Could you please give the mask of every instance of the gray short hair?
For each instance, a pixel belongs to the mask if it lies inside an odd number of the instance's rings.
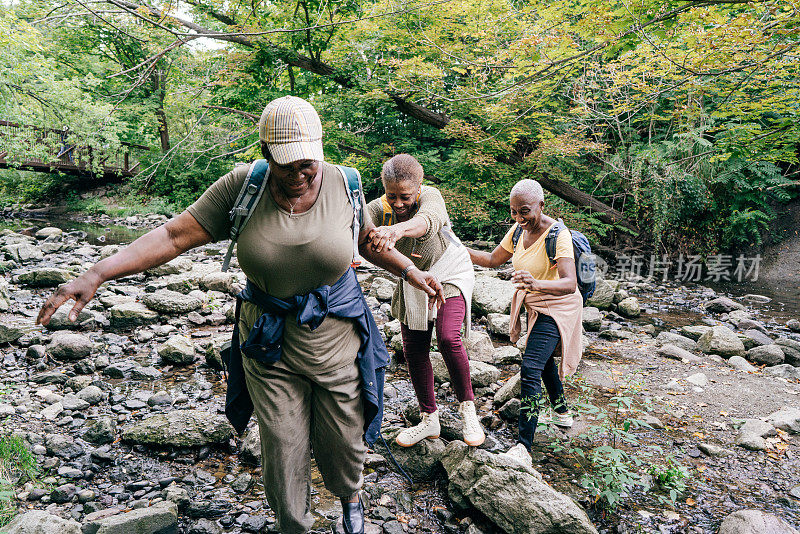
[[[424,175],[424,170],[420,163],[412,156],[408,154],[398,154],[386,161],[383,166],[381,174],[382,180],[386,183],[399,183],[407,180],[421,183]]]
[[[514,196],[522,196],[533,201],[544,201],[544,195],[542,187],[537,181],[530,179],[524,179],[517,182],[512,188],[509,197],[510,198]]]

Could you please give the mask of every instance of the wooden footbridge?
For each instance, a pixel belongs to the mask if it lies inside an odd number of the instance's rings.
[[[139,171],[140,163],[132,157],[134,151],[148,150],[148,147],[124,142],[119,150],[103,150],[80,144],[76,137],[68,128],[58,129],[31,126],[0,120],[0,168],[12,168],[49,173],[58,172],[65,174],[108,180],[123,177],[133,177]],[[22,145],[27,156],[23,158],[8,158],[8,144],[13,143],[17,146]]]

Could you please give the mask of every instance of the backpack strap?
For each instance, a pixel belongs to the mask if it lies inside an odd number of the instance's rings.
[[[223,260],[222,272],[228,271],[234,246],[243,228],[249,220],[265,189],[269,173],[269,163],[263,159],[259,159],[251,164],[247,177],[233,207],[229,213],[231,223],[230,236],[230,243]]]
[[[383,211],[383,217],[382,226],[388,226],[392,225],[393,215],[393,211],[387,199],[386,194],[383,194],[380,199]]]
[[[556,262],[555,257],[556,253],[557,239],[561,229],[565,227],[562,220],[558,218],[558,221],[552,225],[545,239],[545,246],[546,252],[550,261],[555,264]]]
[[[348,195],[348,199],[351,205],[353,212],[353,222],[352,226],[353,236],[353,260],[351,265],[354,267],[360,265],[361,262],[358,249],[358,244],[361,226],[363,225],[363,213],[361,200],[362,192],[361,179],[359,171],[355,168],[338,165],[336,165],[342,175]]]
[[[517,224],[513,234],[512,235],[512,249],[516,249],[517,243],[518,243],[521,236],[522,236],[523,230],[519,225],[517,222]]]

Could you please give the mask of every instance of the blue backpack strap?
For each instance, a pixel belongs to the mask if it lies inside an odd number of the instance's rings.
[[[267,160],[259,159],[251,164],[247,177],[233,207],[229,213],[231,223],[230,236],[230,243],[223,260],[222,269],[223,273],[228,270],[234,246],[243,228],[249,220],[265,189],[269,173],[269,166]]]
[[[353,234],[353,257],[352,266],[357,266],[361,264],[358,248],[358,242],[360,233],[360,229],[363,224],[364,215],[361,202],[362,190],[360,173],[357,169],[340,165],[336,165],[342,175],[348,195],[348,201],[350,202],[353,212],[353,222],[352,226]]]
[[[516,249],[517,243],[518,243],[521,236],[522,236],[523,230],[519,225],[520,224],[516,223],[516,227],[513,234],[512,235],[512,249]]]
[[[562,220],[560,218],[549,230],[545,240],[545,248],[549,259],[552,263],[556,263],[555,254],[556,256],[557,239],[561,229],[565,227]]]

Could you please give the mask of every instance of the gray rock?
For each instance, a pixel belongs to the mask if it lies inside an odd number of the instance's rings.
[[[63,519],[59,517],[42,510],[32,510],[17,516],[7,525],[0,530],[4,534],[82,534],[81,524],[73,520]]]
[[[50,237],[57,238],[61,237],[63,234],[63,230],[59,228],[55,227],[44,227],[34,233],[34,237],[41,240],[46,239]]]
[[[6,257],[22,264],[43,260],[44,256],[42,250],[38,247],[25,242],[12,244],[2,247],[2,251],[5,253]]]
[[[600,280],[596,282],[595,291],[591,298],[588,299],[587,304],[588,306],[597,308],[603,310],[609,309],[613,303],[615,290],[613,286],[607,280]]]
[[[62,504],[71,502],[77,493],[77,487],[73,484],[64,484],[53,489],[50,495],[50,499],[55,503]]]
[[[733,331],[723,326],[714,326],[699,338],[698,343],[698,348],[703,352],[709,354],[717,354],[724,357],[737,356],[745,356],[745,351],[744,344]]]
[[[772,366],[783,363],[784,359],[784,354],[780,347],[775,344],[758,346],[747,351],[746,358],[752,362]]]
[[[165,391],[159,391],[147,399],[147,404],[150,406],[170,406],[173,402],[173,398]]]
[[[448,494],[457,507],[463,509],[474,507],[506,532],[525,533],[539,532],[581,534],[597,532],[584,511],[570,498],[554,489],[542,479],[541,475],[531,467],[524,466],[504,455],[493,454],[481,449],[471,448],[461,441],[453,441],[445,448],[441,461],[448,475]]]
[[[781,364],[776,366],[766,367],[762,371],[765,376],[770,376],[788,379],[800,379],[800,369],[789,364]]]
[[[70,330],[79,328],[90,329],[95,328],[105,322],[105,318],[99,313],[88,310],[84,308],[79,313],[77,319],[73,322],[69,320],[68,316],[74,305],[73,301],[59,307],[52,316],[47,326],[47,330]]]
[[[73,394],[67,394],[61,401],[62,405],[65,410],[78,411],[84,410],[91,405],[86,401]]]
[[[715,457],[729,456],[733,454],[733,452],[729,450],[719,446],[713,444],[705,443],[698,443],[697,447],[701,451],[708,456]]]
[[[469,337],[464,342],[466,351],[469,359],[484,362],[491,362],[494,352],[494,347],[488,334],[476,331],[471,331]]]
[[[245,463],[253,465],[261,465],[261,456],[262,454],[260,436],[258,425],[257,424],[252,428],[248,429],[245,433],[241,448],[240,454],[241,460]]]
[[[487,327],[488,331],[496,335],[505,336],[509,336],[510,322],[510,315],[499,313],[489,313],[487,316]]]
[[[793,407],[785,407],[767,416],[766,421],[774,427],[781,430],[795,434],[800,433],[800,409]]]
[[[719,297],[710,301],[705,304],[705,309],[710,312],[717,313],[727,313],[736,310],[744,309],[743,305],[732,300],[726,297]]]
[[[495,364],[505,365],[512,364],[519,364],[521,361],[521,350],[511,344],[506,346],[502,346],[495,349],[492,355],[492,363]]]
[[[740,427],[738,435],[736,439],[736,444],[746,449],[755,451],[767,449],[767,444],[764,438],[769,435],[774,433],[774,429],[772,425],[764,421],[756,419],[747,419],[744,424]]]
[[[177,534],[178,530],[177,517],[177,506],[173,503],[162,501],[150,507],[137,509],[87,523],[84,527],[83,534]]]
[[[231,487],[235,492],[240,493],[244,493],[248,492],[253,485],[254,481],[253,476],[246,472],[243,472],[236,477],[231,483]]]
[[[694,325],[690,326],[685,326],[680,328],[680,333],[684,336],[696,341],[705,333],[711,329],[711,326],[699,325]]]
[[[767,335],[760,331],[755,329],[747,329],[742,334],[753,342],[754,346],[760,346],[773,344],[774,340]]]
[[[55,420],[64,410],[64,408],[61,402],[55,402],[45,408],[40,412],[43,418],[49,421]]]
[[[226,272],[213,272],[203,275],[200,279],[199,284],[201,288],[210,291],[218,291],[230,295],[235,295],[241,290],[238,278],[234,273]]]
[[[152,293],[148,293],[143,296],[141,300],[144,305],[151,309],[161,313],[172,314],[185,314],[198,309],[202,307],[203,303],[201,299],[193,296],[166,289],[159,289]]]
[[[469,361],[470,369],[470,375],[471,381],[474,387],[486,387],[500,379],[500,371],[495,367],[487,363],[472,360]]]
[[[657,348],[657,354],[667,358],[678,360],[688,363],[698,363],[703,360],[689,351],[672,344],[668,343],[662,345]]]
[[[789,330],[796,333],[800,333],[800,320],[796,319],[791,319],[787,321],[786,325]]]
[[[74,439],[68,436],[57,434],[52,434],[45,437],[45,446],[49,455],[69,460],[81,456],[84,452],[83,447]]]
[[[190,447],[225,442],[232,436],[232,429],[223,415],[198,410],[179,410],[153,416],[124,428],[121,435],[125,441],[139,444],[182,447]]]
[[[792,339],[781,337],[775,341],[775,344],[779,346],[783,352],[785,357],[785,362],[794,366],[800,366],[800,341],[796,341]]]
[[[179,256],[164,264],[149,269],[145,272],[148,276],[159,277],[184,273],[192,270],[193,264],[191,260],[185,257]]]
[[[599,336],[601,338],[611,340],[613,341],[618,340],[629,340],[634,338],[635,334],[627,330],[621,329],[608,329],[600,331]]]
[[[583,328],[587,331],[595,332],[600,330],[602,322],[602,315],[599,309],[593,306],[588,306],[583,308],[582,319]]]
[[[475,278],[475,285],[473,290],[472,303],[476,311],[482,315],[486,315],[490,313],[498,313],[505,314],[510,313],[510,306],[513,295],[516,290],[512,282],[499,279],[499,278],[482,274],[478,274]]]
[[[195,358],[195,349],[191,340],[183,335],[176,335],[171,337],[157,349],[157,352],[162,359],[170,363],[181,365],[186,365],[192,363]]]
[[[129,302],[113,306],[109,309],[110,319],[110,326],[114,329],[120,330],[129,329],[157,322],[158,318],[158,313],[147,308],[144,304],[137,302]]]
[[[432,351],[429,355],[434,375],[434,380],[438,383],[448,382],[450,379],[449,372],[447,368],[442,355],[440,352]]]
[[[132,370],[140,366],[135,361],[131,360],[125,360],[117,362],[113,364],[109,365],[103,369],[103,374],[111,378],[121,379],[130,375]]]
[[[116,425],[113,419],[109,417],[104,417],[97,420],[89,426],[83,436],[85,440],[96,445],[101,445],[109,443],[113,443],[116,438]]]
[[[689,383],[699,387],[706,387],[708,384],[708,379],[704,373],[696,373],[687,377],[686,380]]]
[[[397,285],[396,283],[386,278],[380,277],[374,277],[370,290],[370,295],[375,297],[381,301],[387,301],[391,300]]]
[[[688,337],[666,331],[662,331],[657,336],[655,340],[657,346],[662,346],[670,344],[686,351],[697,351],[698,347],[697,342]]]
[[[740,371],[749,372],[756,372],[758,369],[751,364],[744,358],[740,356],[733,356],[727,360],[728,365]]]
[[[641,309],[637,297],[628,297],[618,302],[618,311],[621,315],[625,317],[632,318],[638,317],[641,313]]]
[[[162,490],[162,497],[165,501],[174,503],[178,508],[180,510],[184,510],[188,505],[191,499],[187,490],[179,486],[174,481],[171,484]]]
[[[718,534],[798,534],[798,531],[780,518],[774,515],[765,513],[761,511],[749,509],[751,510],[740,510],[729,515],[724,518],[720,526]]]
[[[94,343],[87,337],[81,334],[68,332],[59,332],[53,336],[51,343],[47,347],[47,352],[53,357],[60,360],[77,360],[90,355],[94,348]]]
[[[55,287],[68,282],[76,276],[68,271],[63,269],[46,267],[22,273],[17,278],[17,283],[32,287]]]
[[[499,407],[501,406],[513,398],[519,397],[521,394],[521,376],[519,372],[506,381],[496,393],[495,391],[493,402],[494,406]]]
[[[163,378],[163,373],[158,369],[152,366],[137,366],[131,369],[130,374],[131,378],[135,380],[153,381]]]
[[[403,447],[397,444],[395,439],[401,430],[387,432],[386,440],[396,460],[401,466],[413,479],[426,480],[433,480],[439,472],[439,463],[445,448],[444,442],[440,439],[424,439],[410,447]]]
[[[6,315],[4,316],[0,316],[0,344],[13,343],[24,335],[33,331],[37,328],[36,327],[32,320],[24,319],[11,315]]]

